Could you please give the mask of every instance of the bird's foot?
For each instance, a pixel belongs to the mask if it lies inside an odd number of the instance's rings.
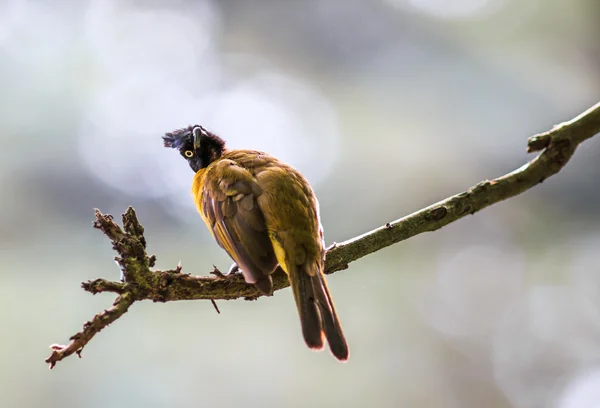
[[[325,252],[329,251],[337,247],[337,243],[335,242],[334,241],[331,245],[325,248]]]
[[[230,267],[227,275],[237,274],[241,274],[241,271],[237,263],[233,263]]]

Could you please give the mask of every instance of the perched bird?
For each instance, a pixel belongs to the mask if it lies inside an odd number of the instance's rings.
[[[272,274],[280,267],[288,276],[298,310],[304,339],[310,349],[322,350],[325,337],[333,354],[339,361],[346,361],[350,353],[323,273],[325,252],[322,226],[320,221],[318,201],[309,183],[298,171],[285,163],[263,152],[251,150],[227,150],[224,140],[200,126],[196,125],[168,133],[163,137],[164,146],[177,149],[195,173],[192,185],[192,193],[196,206],[208,228],[217,242],[235,262],[230,271],[241,270],[246,282],[253,284],[265,295],[272,295]]]

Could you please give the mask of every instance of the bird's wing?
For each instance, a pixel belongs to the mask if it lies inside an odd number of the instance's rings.
[[[202,191],[201,208],[205,221],[219,245],[229,254],[238,265],[248,283],[255,283],[261,291],[271,293],[271,280],[269,276],[277,266],[277,260],[268,233],[263,213],[257,204],[257,199],[263,192],[253,175],[246,169],[238,165],[233,160],[223,159],[207,170]]]

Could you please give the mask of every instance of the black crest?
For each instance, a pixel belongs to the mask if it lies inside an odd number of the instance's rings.
[[[163,136],[163,142],[165,147],[179,149],[180,153],[188,162],[191,168],[196,172],[201,169],[207,167],[211,163],[221,157],[225,150],[225,143],[221,138],[207,130],[203,127],[198,125],[192,125],[185,128],[178,129],[168,133]]]
[[[166,133],[163,137],[164,147],[179,149],[191,142],[193,146],[193,130],[195,126],[187,126],[189,127],[174,130],[174,131]]]

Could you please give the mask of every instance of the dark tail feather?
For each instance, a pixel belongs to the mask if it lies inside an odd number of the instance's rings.
[[[332,354],[340,361],[347,361],[349,356],[349,351],[346,340],[333,303],[325,278],[320,271],[314,276],[310,277],[315,295],[315,301],[318,307],[320,314],[322,326]]]
[[[348,347],[324,277],[318,270],[314,276],[310,276],[306,271],[298,271],[289,277],[295,281],[291,283],[298,308],[304,339],[309,348],[319,350],[323,348],[323,336],[327,339],[332,354],[340,361],[347,361],[349,354]]]
[[[313,288],[309,276],[302,272],[296,273],[294,278],[289,277],[297,281],[292,283],[292,287],[295,300],[297,305],[304,339],[309,348],[320,351],[323,347],[323,338],[319,313],[315,302],[314,301]]]

